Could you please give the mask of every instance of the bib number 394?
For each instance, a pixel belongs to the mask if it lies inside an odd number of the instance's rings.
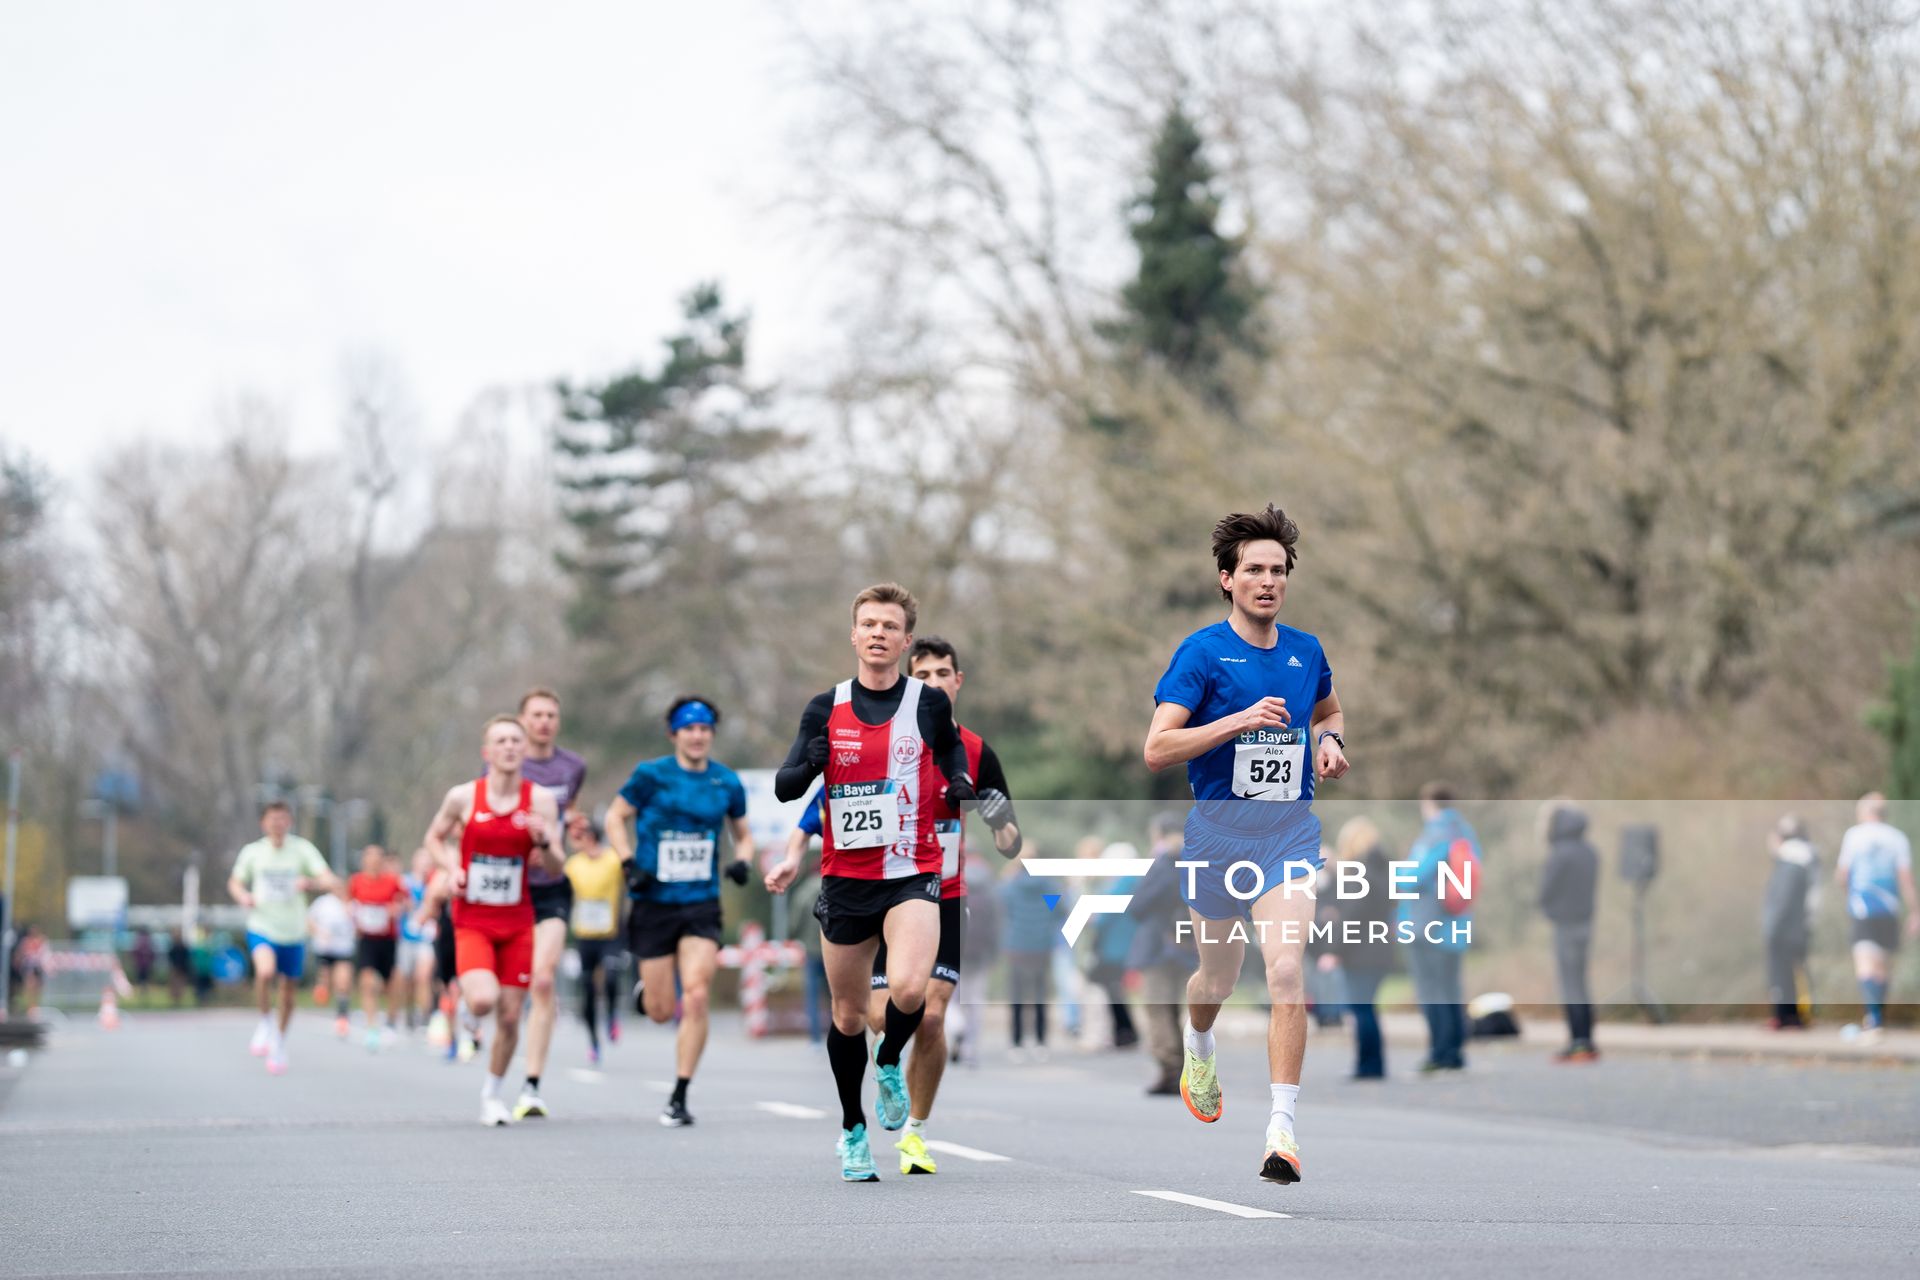
[[[899,839],[900,825],[898,805],[891,782],[840,783],[829,787],[828,808],[836,848],[850,849],[890,846]]]
[[[493,906],[514,906],[521,901],[525,863],[518,859],[475,854],[468,869],[465,898],[471,904]]]
[[[1300,798],[1305,760],[1305,736],[1301,730],[1290,729],[1252,730],[1236,739],[1232,791],[1236,798],[1269,802],[1291,802]]]

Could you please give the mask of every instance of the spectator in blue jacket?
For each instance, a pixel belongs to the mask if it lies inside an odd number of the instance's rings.
[[[1036,1060],[1046,1059],[1047,1007],[1051,953],[1060,937],[1057,917],[1045,898],[1054,889],[1050,881],[1028,875],[1020,858],[1008,860],[999,889],[1003,909],[1002,948],[1008,964],[1009,1000],[1012,1010],[1012,1044],[1016,1060],[1025,1058],[1025,1012],[1031,1009]],[[1026,850],[1030,855],[1035,847],[1029,843]]]
[[[1479,880],[1479,847],[1474,831],[1454,807],[1454,795],[1447,785],[1431,781],[1421,788],[1420,803],[1423,826],[1408,855],[1414,866],[1399,876],[1396,886],[1417,896],[1401,903],[1400,921],[1412,931],[1406,950],[1416,998],[1429,1027],[1430,1051],[1421,1071],[1463,1070],[1467,1023],[1461,966],[1471,938],[1472,907],[1460,902],[1452,880],[1442,879],[1442,866],[1472,862],[1472,879]],[[1476,896],[1481,886],[1475,882],[1469,887]]]

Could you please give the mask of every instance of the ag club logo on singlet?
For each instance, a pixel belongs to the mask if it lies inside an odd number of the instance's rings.
[[[893,742],[891,754],[897,765],[910,766],[918,760],[921,753],[921,743],[917,737],[900,737]]]

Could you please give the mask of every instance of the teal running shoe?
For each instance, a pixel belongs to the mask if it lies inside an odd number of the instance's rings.
[[[837,1147],[841,1162],[841,1176],[845,1182],[876,1182],[880,1180],[874,1164],[864,1124],[841,1132]]]
[[[897,1063],[890,1065],[876,1065],[876,1108],[882,1128],[889,1131],[898,1131],[904,1127],[908,1118],[910,1103],[902,1065]]]

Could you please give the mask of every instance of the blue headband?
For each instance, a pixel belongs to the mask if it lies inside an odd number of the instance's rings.
[[[683,729],[696,724],[714,725],[717,721],[716,713],[708,704],[696,700],[683,705],[673,712],[670,721],[670,731],[676,733]]]

